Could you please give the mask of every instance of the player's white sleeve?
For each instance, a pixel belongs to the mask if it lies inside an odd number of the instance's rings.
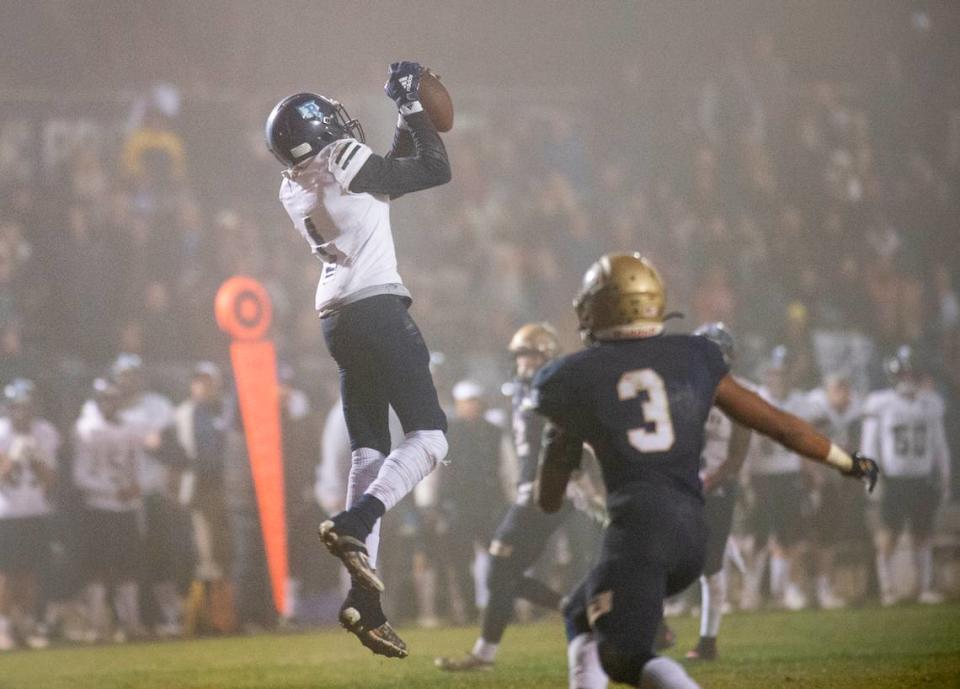
[[[354,139],[349,138],[333,142],[328,161],[328,168],[344,191],[349,192],[351,182],[373,152],[368,146]]]

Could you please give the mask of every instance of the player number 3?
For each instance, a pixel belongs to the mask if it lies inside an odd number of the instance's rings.
[[[618,394],[621,401],[631,400],[645,394],[646,399],[640,403],[644,421],[643,426],[628,430],[628,438],[631,445],[641,452],[665,452],[672,448],[675,438],[665,386],[662,377],[651,368],[628,371],[622,375],[618,383]]]

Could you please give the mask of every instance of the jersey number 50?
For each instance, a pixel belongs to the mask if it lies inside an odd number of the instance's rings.
[[[644,453],[669,451],[672,447],[675,439],[669,404],[663,379],[655,370],[648,368],[626,372],[620,377],[617,388],[620,401],[626,401],[639,397],[642,393],[646,399],[641,402],[644,424],[639,427],[631,429],[627,433],[630,444],[639,451]]]

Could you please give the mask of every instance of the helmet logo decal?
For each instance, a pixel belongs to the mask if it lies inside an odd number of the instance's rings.
[[[319,105],[316,101],[309,101],[295,107],[304,120],[312,119],[323,119],[324,114]]]

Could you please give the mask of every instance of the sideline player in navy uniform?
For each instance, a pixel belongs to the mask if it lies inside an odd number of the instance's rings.
[[[491,565],[487,580],[490,598],[483,615],[481,634],[470,652],[460,657],[442,657],[435,660],[436,667],[448,671],[472,671],[492,668],[504,632],[513,614],[515,598],[521,598],[548,609],[559,609],[563,595],[527,573],[543,553],[553,533],[565,522],[570,510],[569,501],[563,510],[548,515],[534,505],[534,491],[542,432],[545,421],[534,409],[531,384],[536,371],[560,354],[559,339],[554,328],[547,323],[535,322],[523,325],[511,338],[508,350],[515,359],[515,387],[512,403],[512,420],[515,450],[521,467],[516,498],[499,525],[490,547]],[[584,507],[594,504],[599,507],[600,498],[585,490]]]
[[[391,152],[379,157],[365,143],[362,129],[335,100],[311,93],[298,93],[281,100],[269,115],[265,130],[268,148],[285,167],[279,197],[295,226],[323,264],[315,299],[326,343],[339,368],[343,408],[351,443],[352,461],[345,510],[319,526],[321,538],[330,552],[342,560],[352,578],[352,587],[340,613],[340,622],[376,654],[404,658],[407,648],[388,623],[379,604],[383,585],[375,570],[377,537],[367,541],[385,511],[393,507],[444,459],[448,448],[445,436],[447,426],[429,370],[429,353],[418,327],[407,312],[412,299],[398,272],[389,214],[390,198],[447,183],[452,176],[444,145],[418,99],[423,67],[414,61],[392,63],[384,91],[399,107],[399,120]],[[405,438],[391,453],[387,408],[394,408],[403,426]]]
[[[675,661],[654,654],[652,648],[665,597],[683,590],[703,572],[707,537],[699,472],[705,422],[714,403],[736,422],[768,435],[806,457],[832,465],[848,476],[866,479],[871,489],[879,473],[875,462],[858,454],[850,456],[802,420],[778,410],[739,384],[729,373],[719,348],[705,337],[663,334],[665,297],[661,278],[651,263],[638,254],[608,254],[588,269],[575,306],[583,336],[591,346],[546,365],[533,380],[538,410],[550,420],[544,436],[537,502],[547,513],[560,509],[568,479],[578,466],[584,440],[593,447],[603,471],[611,523],[604,536],[599,562],[573,595],[565,611],[570,641],[571,685],[588,689],[604,686],[606,679],[647,688],[691,689],[698,686]]]

